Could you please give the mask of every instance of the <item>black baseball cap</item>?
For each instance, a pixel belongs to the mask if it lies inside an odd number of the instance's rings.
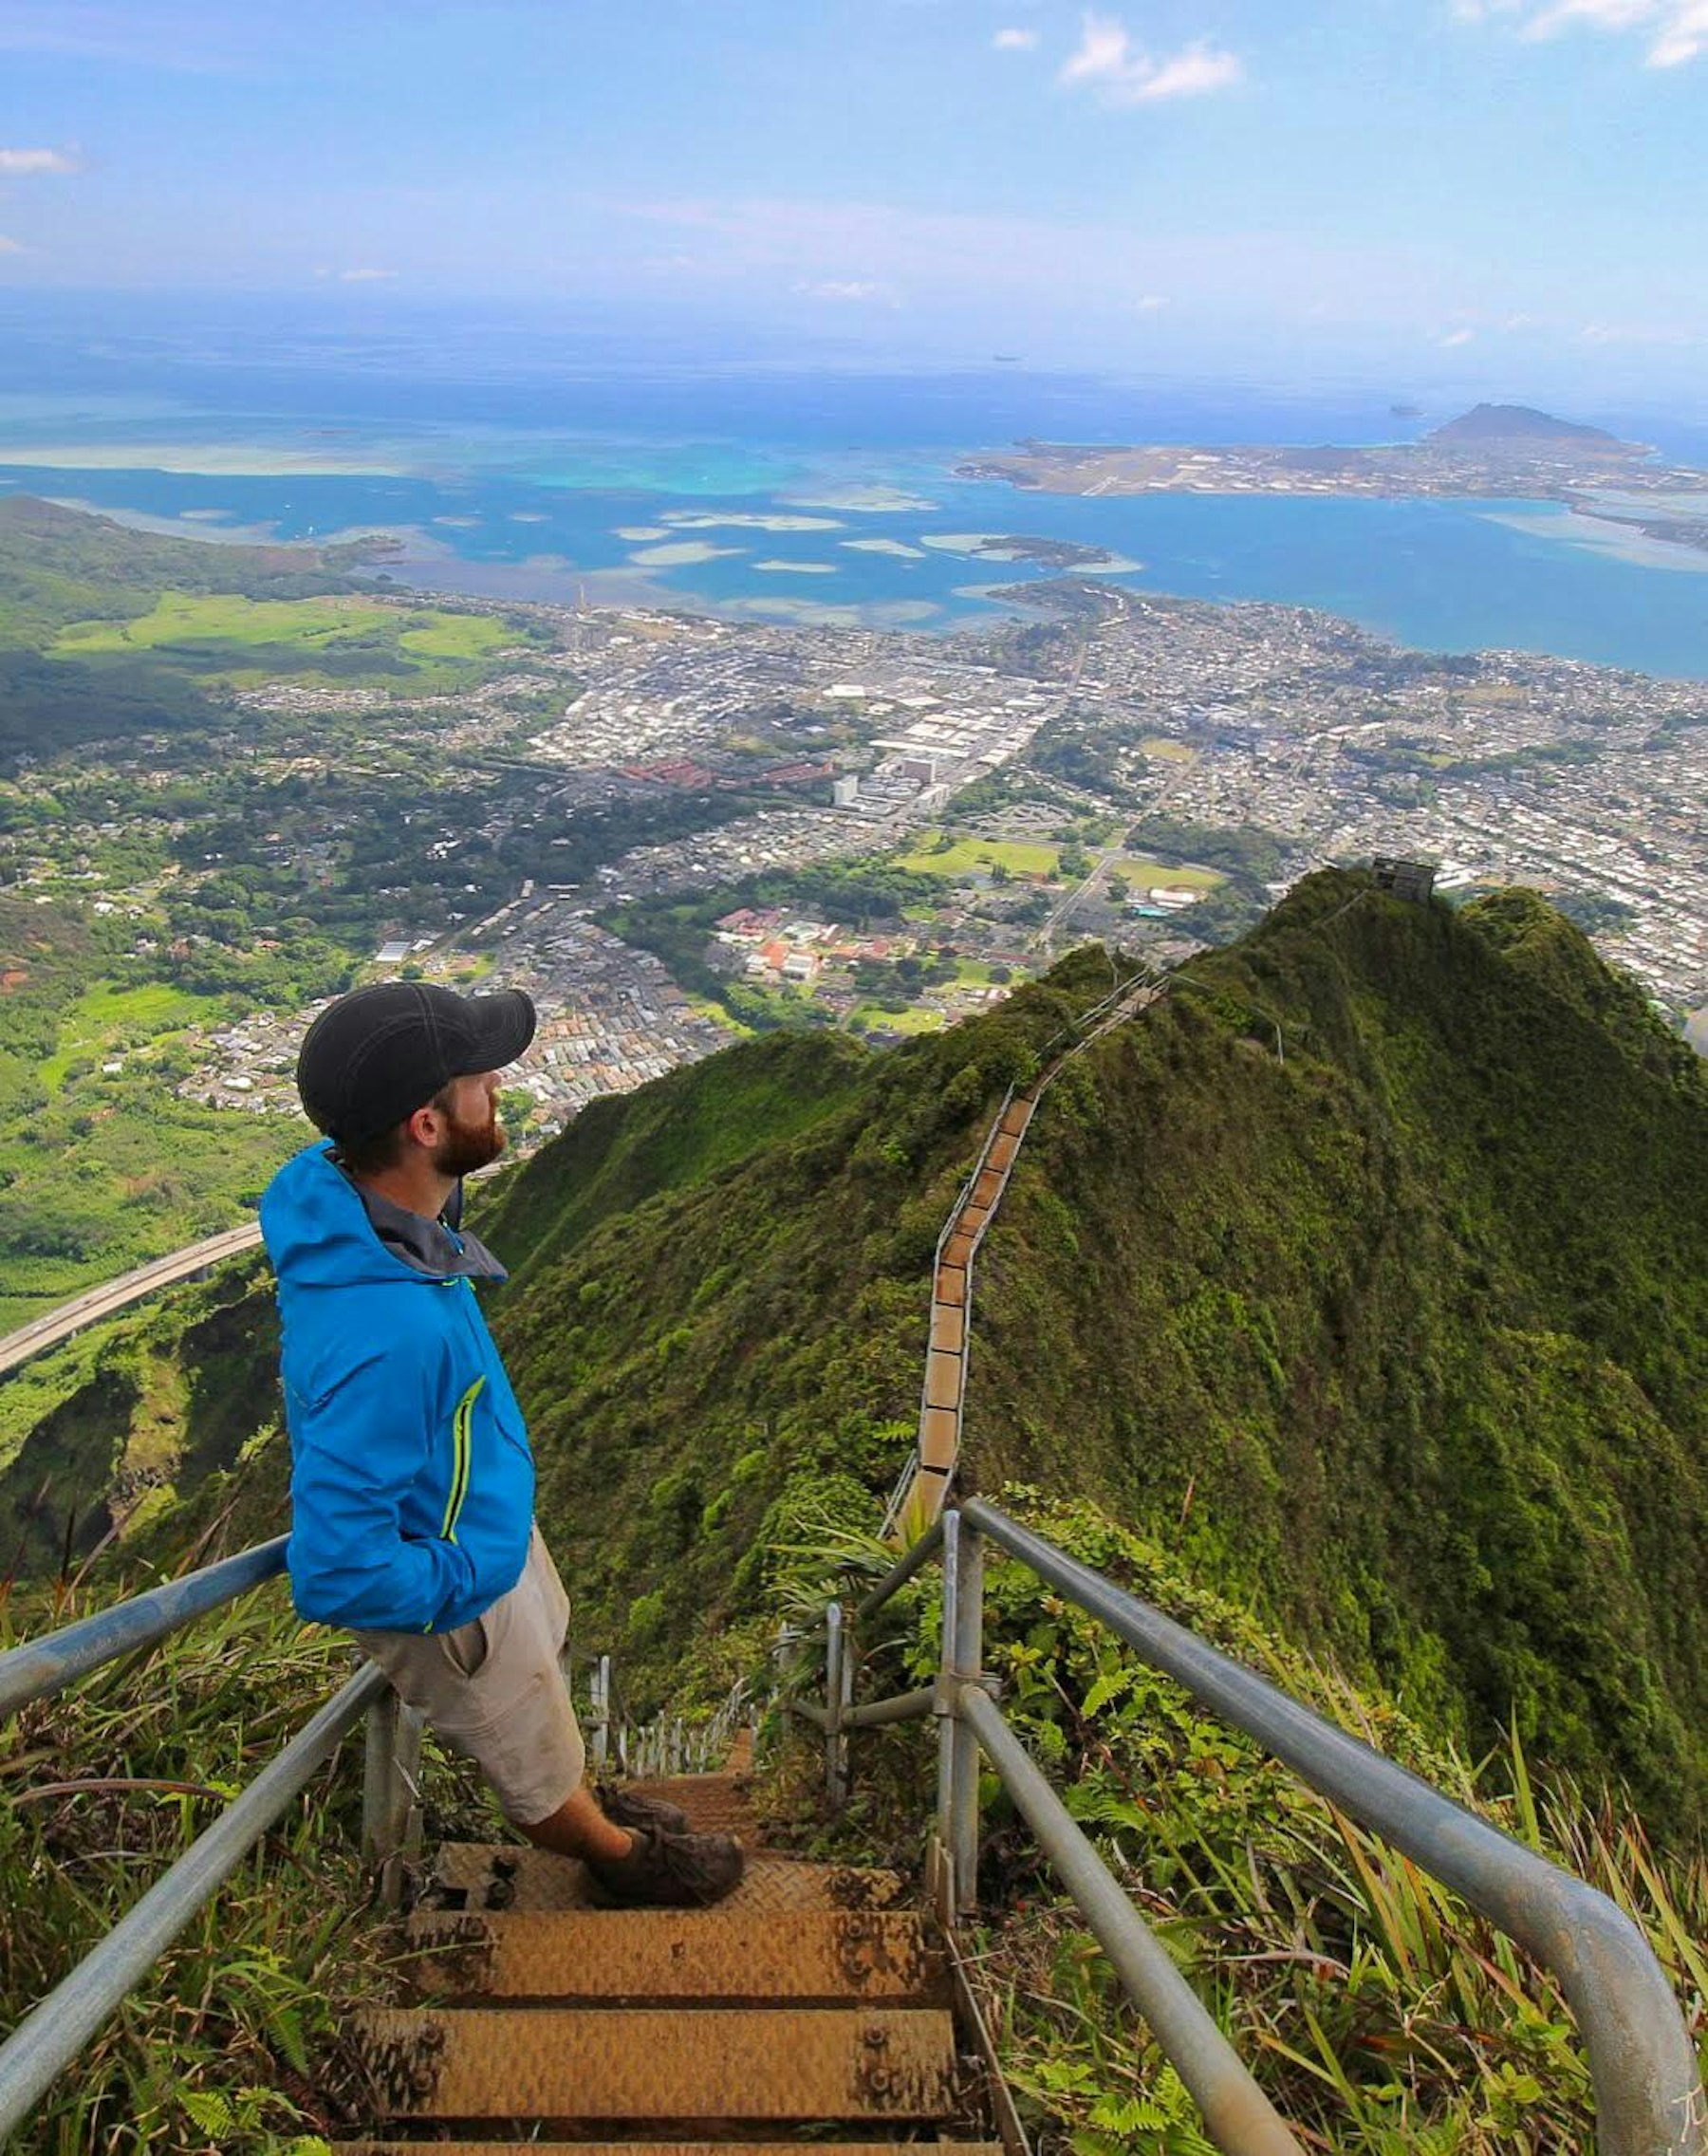
[[[364,986],[335,1001],[313,1021],[299,1052],[296,1078],[305,1111],[319,1129],[335,1139],[355,1144],[397,1126],[456,1077],[500,1069],[519,1057],[533,1036],[537,1018],[530,997],[517,989],[471,998],[433,984],[399,981]]]

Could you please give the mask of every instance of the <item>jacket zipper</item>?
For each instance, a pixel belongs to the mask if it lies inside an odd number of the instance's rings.
[[[441,1527],[441,1538],[454,1544],[456,1540],[455,1528],[468,1493],[471,1464],[471,1428],[474,1404],[487,1381],[483,1374],[475,1380],[459,1400],[453,1418],[453,1469],[451,1485]]]

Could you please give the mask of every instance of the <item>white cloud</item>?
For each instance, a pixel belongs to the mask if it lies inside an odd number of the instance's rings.
[[[1475,331],[1468,327],[1461,327],[1443,335],[1436,341],[1440,348],[1447,349],[1463,346],[1474,341]]]
[[[1019,28],[1005,28],[997,30],[992,42],[993,49],[1000,51],[1017,51],[1033,49],[1038,45],[1038,33],[1033,29]]]
[[[381,282],[395,280],[399,274],[397,270],[367,267],[356,267],[338,271],[338,280],[347,284]]]
[[[1580,342],[1599,345],[1624,345],[1683,348],[1700,344],[1704,341],[1680,329],[1615,323],[1596,322],[1585,325],[1578,333]]]
[[[1160,63],[1135,46],[1130,32],[1118,20],[1087,11],[1083,18],[1081,45],[1060,70],[1057,82],[1067,88],[1087,84],[1105,103],[1115,106],[1131,106],[1176,97],[1202,95],[1231,86],[1242,79],[1243,67],[1236,56],[1201,39]]]
[[[82,159],[75,152],[46,148],[0,148],[0,176],[16,177],[71,174],[82,170]]]
[[[1141,102],[1175,97],[1207,94],[1232,86],[1242,79],[1242,65],[1235,55],[1197,40],[1178,54],[1160,64],[1137,94]]]
[[[1694,0],[1694,4],[1678,7],[1661,26],[1648,55],[1648,65],[1667,69],[1697,58],[1708,46],[1708,4],[1703,0]]]
[[[1637,34],[1646,42],[1645,65],[1662,70],[1684,65],[1708,51],[1708,0],[1455,0],[1454,12],[1462,20],[1480,23],[1497,15],[1516,16],[1519,32],[1529,42],[1544,42],[1573,28],[1586,28],[1609,34]]]
[[[797,281],[791,288],[799,295],[830,303],[848,304],[881,303],[894,306],[898,304],[893,289],[877,280],[855,280],[819,279]]]
[[[22,244],[7,235],[0,234],[0,255],[17,254],[26,251]]]
[[[1138,298],[1134,304],[1136,311],[1142,313],[1152,313],[1163,310],[1171,304],[1166,296],[1151,293],[1146,293]]]

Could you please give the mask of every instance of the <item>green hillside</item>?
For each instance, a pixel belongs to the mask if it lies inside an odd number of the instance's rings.
[[[529,640],[526,629],[486,616],[399,604],[371,594],[354,574],[383,549],[371,541],[326,547],[219,544],[132,530],[112,520],[24,495],[0,498],[0,771],[24,753],[37,759],[88,739],[184,732],[216,722],[221,691],[282,678],[422,693],[470,687],[491,673],[496,651]]]
[[[1702,1805],[1708,1718],[1708,1085],[1569,924],[1530,896],[1507,893],[1463,913],[1399,904],[1352,876],[1310,878],[1244,943],[1194,963],[1162,1005],[1088,1050],[1048,1096],[980,1263],[969,1421],[972,1474],[1090,1497],[1286,1638],[1387,1686],[1433,1735],[1483,1750],[1511,1717],[1534,1755],[1628,1781],[1657,1825],[1680,1828]],[[543,1518],[576,1590],[582,1639],[617,1648],[635,1698],[677,1683],[684,1652],[732,1672],[763,1622],[779,1550],[826,1517],[867,1526],[907,1452],[919,1391],[929,1263],[939,1225],[1000,1095],[1110,982],[1110,959],[1087,949],[986,1017],[881,1055],[816,1035],[746,1045],[598,1109],[497,1186],[476,1221],[515,1270],[494,1320],[536,1437]],[[93,1540],[111,1491],[151,1486],[148,1535],[176,1541],[230,1506],[232,1536],[277,1525],[287,1467],[270,1419],[270,1329],[262,1295],[216,1282],[145,1314],[0,1393],[1,1511],[46,1562],[75,1498]],[[175,1398],[194,1439],[173,1449]]]

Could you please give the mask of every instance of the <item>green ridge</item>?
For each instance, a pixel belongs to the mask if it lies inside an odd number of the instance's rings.
[[[1387,900],[1356,876],[1312,877],[1241,944],[1194,962],[1163,1004],[1076,1060],[1047,1098],[980,1263],[969,1419],[970,1472],[1091,1496],[1286,1637],[1389,1686],[1433,1732],[1482,1749],[1511,1719],[1541,1756],[1627,1780],[1657,1825],[1681,1829],[1708,1788],[1708,1500],[1704,1494],[1708,1083],[1569,924],[1523,893],[1455,913]],[[543,1518],[575,1584],[582,1637],[617,1649],[636,1701],[666,1696],[691,1648],[715,1676],[764,1612],[777,1551],[812,1516],[867,1526],[912,1441],[933,1244],[1000,1095],[1110,982],[1107,957],[1086,949],[989,1015],[880,1055],[812,1036],[750,1043],[587,1113],[473,1214],[516,1273],[493,1317],[536,1438]],[[214,1363],[200,1366],[170,1307],[134,1321],[125,1358],[182,1360],[193,1403],[210,1390],[233,1407],[148,1523],[156,1543],[233,1506],[232,1535],[276,1530],[287,1468],[271,1420],[269,1323],[262,1301],[231,1308]],[[38,1560],[55,1544],[73,1487],[94,1531],[122,1454],[97,1389],[104,1352],[86,1344],[54,1407],[54,1492],[41,1504],[42,1454],[0,1478],[0,1507],[34,1516]]]

